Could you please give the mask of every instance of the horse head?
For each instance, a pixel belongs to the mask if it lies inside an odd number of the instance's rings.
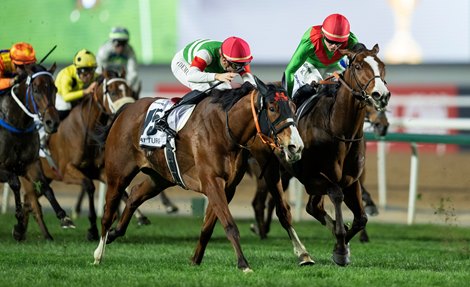
[[[391,95],[386,85],[385,79],[385,65],[377,56],[379,49],[378,43],[370,51],[362,44],[359,43],[354,46],[352,50],[342,49],[339,51],[349,58],[349,65],[344,73],[344,77],[351,85],[352,93],[358,98],[375,107],[379,111],[384,111],[387,105]]]
[[[135,99],[133,97],[133,92],[125,79],[125,75],[123,76],[112,71],[108,70],[104,70],[102,76],[100,80],[100,84],[95,91],[94,96],[95,101],[97,101],[107,114],[114,114],[122,107],[126,104],[135,102]]]
[[[370,123],[372,127],[375,134],[379,136],[384,136],[387,134],[388,128],[390,124],[387,117],[385,113],[385,111],[378,111],[372,106],[367,106],[366,109],[366,121]]]
[[[289,163],[295,162],[300,159],[304,145],[296,126],[294,119],[295,115],[295,106],[291,100],[286,96],[286,92],[282,87],[271,84],[267,85],[255,77],[255,79],[259,93],[258,102],[258,116],[259,126],[262,134],[268,137],[274,144],[278,157]]]
[[[60,122],[59,116],[55,106],[55,100],[57,89],[54,82],[53,74],[56,68],[55,62],[49,70],[38,64],[25,66],[25,69],[28,76],[24,81],[19,84],[20,95],[24,93],[24,112],[35,119],[37,117],[44,127],[46,133],[52,133],[56,132]]]

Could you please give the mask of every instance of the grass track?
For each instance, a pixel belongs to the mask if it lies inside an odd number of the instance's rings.
[[[237,221],[241,236],[241,244],[254,273],[244,274],[236,268],[236,259],[232,248],[219,224],[217,225],[201,266],[191,266],[190,261],[199,233],[202,219],[183,217],[151,216],[152,225],[139,228],[133,220],[126,236],[107,246],[103,263],[97,267],[93,265],[93,252],[97,245],[86,241],[85,236],[88,225],[86,218],[76,220],[77,230],[61,230],[57,221],[52,215],[46,215],[46,221],[55,240],[51,242],[44,242],[34,221],[30,222],[27,240],[17,244],[10,234],[15,220],[13,214],[0,215],[0,286],[204,286],[426,286],[466,286],[470,278],[470,229],[446,225],[417,225],[413,226],[370,223],[368,227],[371,243],[361,244],[356,237],[351,243],[352,263],[344,268],[337,266],[330,260],[334,242],[332,236],[325,228],[315,221],[305,221],[295,224],[297,232],[316,262],[314,266],[298,267],[290,242],[285,231],[277,224],[273,224],[269,239],[261,241],[249,231],[250,221],[242,220]]]

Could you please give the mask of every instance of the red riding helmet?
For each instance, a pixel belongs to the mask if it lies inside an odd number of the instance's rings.
[[[223,56],[230,62],[241,63],[245,63],[250,62],[253,58],[251,54],[250,48],[247,42],[240,38],[232,36],[228,38],[222,43],[221,50]]]
[[[30,44],[24,42],[20,42],[13,45],[10,50],[10,57],[13,63],[17,65],[22,65],[31,64],[36,62],[35,52],[33,48]]]
[[[322,31],[325,37],[329,40],[335,42],[344,42],[348,40],[350,33],[350,26],[349,22],[346,17],[340,14],[332,14],[327,17],[324,21],[322,27]]]

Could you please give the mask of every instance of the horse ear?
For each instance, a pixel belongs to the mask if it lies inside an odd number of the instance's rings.
[[[49,68],[48,72],[52,74],[54,74],[55,71],[57,66],[56,67],[56,62],[54,62],[52,66]]]
[[[378,43],[377,45],[376,43],[372,49],[372,51],[374,54],[378,54],[379,50],[380,51]]]
[[[104,78],[108,78],[110,76],[108,75],[109,73],[107,69],[103,69],[102,73]]]
[[[353,52],[349,51],[351,50],[345,49],[339,49],[339,51],[342,55],[346,55],[350,60],[353,56]]]
[[[258,77],[254,76],[255,82],[257,86],[257,88],[262,95],[266,95],[268,90],[267,87],[264,82],[259,79]]]

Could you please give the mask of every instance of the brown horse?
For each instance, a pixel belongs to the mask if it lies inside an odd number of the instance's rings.
[[[209,200],[199,240],[192,260],[193,264],[200,264],[218,218],[221,222],[237,256],[237,267],[247,272],[251,270],[240,246],[238,229],[229,209],[228,205],[234,195],[236,187],[245,173],[249,150],[259,161],[266,161],[265,155],[272,155],[270,146],[274,147],[274,154],[288,162],[292,162],[299,159],[303,145],[292,118],[294,107],[282,90],[257,80],[257,89],[247,82],[238,89],[221,91],[215,90],[198,104],[185,127],[177,135],[176,141],[178,165],[186,188],[204,194]],[[157,195],[163,190],[176,184],[167,166],[163,150],[159,149],[152,150],[139,147],[139,138],[146,112],[154,99],[144,98],[129,106],[117,117],[109,132],[106,142],[105,155],[105,168],[108,181],[105,210],[102,220],[101,240],[94,254],[95,264],[99,264],[103,257],[106,244],[125,234],[132,213],[144,201]],[[278,204],[282,211],[295,252],[302,264],[313,263],[290,223],[290,212],[286,202],[282,201]],[[140,169],[149,176],[144,181],[133,187],[128,201],[118,224],[114,230],[110,230],[121,194]],[[277,179],[272,181],[274,186],[280,186],[279,169],[276,169]],[[282,200],[282,189],[275,190],[277,200]]]
[[[136,101],[131,97],[132,92],[125,80],[116,74],[105,70],[98,80],[98,85],[93,96],[85,97],[73,108],[68,116],[61,122],[57,132],[48,138],[48,148],[53,162],[49,162],[47,158],[41,158],[39,163],[28,170],[29,177],[41,178],[38,193],[41,194],[51,192],[50,183],[53,180],[61,181],[70,184],[79,184],[88,195],[89,203],[89,215],[90,227],[87,234],[88,240],[95,240],[99,238],[96,223],[97,218],[94,203],[94,194],[95,188],[93,180],[105,180],[103,176],[103,151],[97,142],[96,132],[99,127],[105,127],[122,105]],[[31,181],[25,187],[34,211],[36,219],[40,218],[40,226],[44,226],[41,209],[38,202],[34,186]],[[66,217],[65,212],[54,199],[51,203],[59,219]],[[49,239],[53,239],[45,227],[41,227],[44,236]],[[30,209],[25,215],[27,220]]]
[[[248,174],[255,177],[257,182],[255,196],[253,199],[252,204],[254,211],[256,223],[251,225],[251,230],[255,233],[260,236],[261,239],[266,239],[270,229],[270,225],[272,221],[272,216],[275,205],[274,200],[269,196],[269,192],[264,178],[260,178],[256,175],[260,175],[262,171],[258,163],[254,160],[249,160]],[[366,106],[366,116],[365,121],[369,123],[375,134],[379,136],[385,136],[389,125],[388,120],[384,111],[377,111],[374,106]],[[365,178],[365,169],[359,178],[362,191],[362,199],[366,213],[371,216],[374,216],[378,214],[378,210],[370,194],[364,186]],[[294,177],[291,174],[284,172],[282,178],[283,189],[286,190],[292,177]],[[361,231],[360,238],[360,242],[370,242],[365,228]]]
[[[46,133],[52,133],[56,132],[59,122],[59,116],[57,111],[54,106],[56,93],[57,89],[54,83],[53,74],[56,68],[55,64],[48,70],[38,64],[25,67],[28,77],[23,81],[13,87],[0,97],[0,110],[1,114],[0,125],[0,182],[7,182],[13,191],[15,200],[17,224],[14,226],[13,233],[14,240],[20,241],[25,239],[25,224],[20,193],[21,185],[19,178],[21,176],[25,176],[29,167],[37,160],[39,152],[39,141],[38,126],[43,125]],[[30,178],[31,181],[35,181],[35,178]]]
[[[390,93],[385,84],[385,64],[376,56],[380,49],[376,44],[370,51],[363,44],[358,44],[351,50],[342,49],[341,52],[349,57],[349,65],[341,76],[337,75],[339,85],[336,91],[332,92],[327,89],[319,98],[317,104],[303,117],[298,120],[299,130],[305,145],[301,160],[291,165],[284,165],[287,170],[296,177],[304,185],[309,198],[306,208],[307,212],[331,230],[337,239],[333,252],[333,259],[336,264],[344,266],[350,262],[349,241],[367,224],[367,217],[363,208],[359,178],[363,170],[365,161],[365,144],[363,127],[365,118],[367,105],[373,105],[378,111],[385,110],[390,97]],[[354,216],[351,228],[347,228],[344,223],[342,207],[343,200]],[[324,210],[324,198],[326,194],[334,205],[335,220]]]

